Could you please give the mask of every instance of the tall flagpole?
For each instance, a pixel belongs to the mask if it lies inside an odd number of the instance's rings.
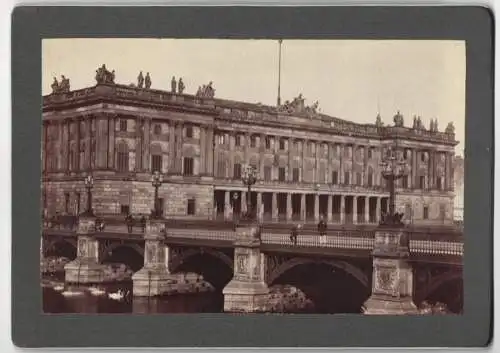
[[[281,51],[282,39],[279,39],[279,61],[278,84],[278,91],[277,102],[277,106],[280,106],[281,104],[280,88],[281,80]]]

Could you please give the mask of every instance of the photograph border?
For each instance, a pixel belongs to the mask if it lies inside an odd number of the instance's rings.
[[[366,347],[374,346],[397,347],[475,347],[488,345],[492,339],[493,279],[493,123],[493,40],[494,20],[491,10],[477,6],[398,6],[238,7],[172,7],[20,6],[14,9],[12,16],[12,337],[14,344],[21,347]],[[168,38],[296,39],[401,39],[464,40],[466,44],[466,82],[465,199],[464,311],[463,315],[435,316],[377,316],[349,315],[175,314],[152,315],[110,314],[89,315],[68,314],[58,315],[42,313],[39,261],[40,232],[41,124],[41,43],[43,38],[73,38],[77,37]],[[168,56],[164,67],[168,71]]]

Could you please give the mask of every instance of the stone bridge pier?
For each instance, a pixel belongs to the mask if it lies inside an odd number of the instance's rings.
[[[66,264],[64,268],[65,272],[65,281],[69,283],[77,283],[81,284],[96,283],[104,282],[104,265],[100,264],[99,253],[99,242],[95,237],[95,217],[89,216],[80,216],[77,227],[77,255],[76,259]]]
[[[156,222],[152,222],[148,220],[146,226],[144,240],[145,238],[144,266],[132,276],[133,286],[133,292],[134,296],[154,296],[161,295],[164,291],[166,286],[171,278],[168,268],[168,257],[169,253],[168,249],[164,243],[165,237],[165,231],[162,223]]]
[[[261,242],[260,234],[262,233],[259,225],[249,225],[236,228],[236,234],[234,256],[234,272],[233,279],[226,286],[223,290],[224,300],[224,311],[229,312],[257,312],[266,310],[268,299],[269,289],[265,281],[265,262],[260,250]]]
[[[408,234],[403,228],[399,229],[395,228],[385,228],[382,226],[375,232],[375,242],[373,252],[373,262],[372,293],[369,299],[364,303],[364,313],[368,315],[400,315],[417,314],[418,310],[413,301],[413,271],[409,261],[410,254]]]
[[[170,270],[171,258],[171,250],[166,243],[167,232],[164,223],[160,221],[151,220],[147,220],[146,225],[144,239],[144,264],[142,268],[132,276],[133,286],[133,295],[136,297],[151,297],[180,292],[187,293],[199,288],[198,285],[203,282],[202,276],[192,273],[172,273]]]

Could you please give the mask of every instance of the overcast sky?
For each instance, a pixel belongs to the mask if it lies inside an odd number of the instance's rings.
[[[317,100],[322,113],[361,123],[373,123],[379,110],[385,123],[392,123],[392,118],[398,109],[404,116],[406,125],[411,127],[414,114],[420,115],[427,129],[431,118],[438,118],[440,132],[444,130],[448,122],[454,121],[456,137],[460,142],[455,154],[463,155],[465,111],[465,43],[460,41],[308,40],[284,40],[282,44],[281,101],[291,100],[302,92],[307,105]],[[42,46],[42,92],[49,95],[53,76],[64,75],[70,79],[72,90],[95,85],[95,70],[104,63],[116,72],[116,83],[136,83],[139,71],[150,72],[153,88],[170,90],[171,76],[183,78],[187,93],[194,94],[200,85],[213,81],[216,97],[272,105],[276,105],[278,74],[278,42],[274,40],[141,39],[44,39]]]

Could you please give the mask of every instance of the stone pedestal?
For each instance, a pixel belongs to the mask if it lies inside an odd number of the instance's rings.
[[[234,275],[232,279],[223,290],[224,298],[224,311],[231,312],[252,312],[265,311],[267,306],[269,289],[264,280],[264,269],[261,260],[260,243],[260,227],[257,225],[240,225],[236,230],[235,252],[234,259]]]
[[[413,288],[413,276],[412,269],[409,263],[409,246],[408,235],[404,228],[396,229],[398,228],[390,229],[382,227],[376,231],[375,240],[375,244],[373,252],[373,263],[372,296],[364,303],[364,313],[368,315],[405,315],[418,314],[418,310],[414,303],[412,298]]]
[[[161,231],[165,228],[163,222],[149,220],[146,222],[145,237],[144,267],[132,276],[133,286],[133,296],[157,296],[165,293],[165,287],[169,284],[170,276],[168,269],[168,250],[164,244],[165,234]]]
[[[78,237],[77,250],[77,258],[64,266],[65,274],[65,281],[69,283],[87,284],[90,283],[100,283],[104,281],[104,266],[99,263],[99,245],[98,240],[94,238],[95,230],[95,217],[80,217],[77,230]]]

